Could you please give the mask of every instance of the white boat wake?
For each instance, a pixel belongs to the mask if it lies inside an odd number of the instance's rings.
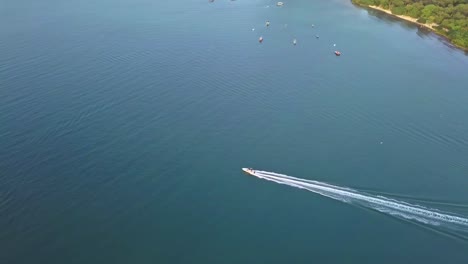
[[[256,170],[248,173],[259,178],[307,190],[333,199],[358,205],[407,220],[414,220],[428,225],[448,227],[453,230],[468,232],[468,218],[445,212],[417,205],[410,204],[405,202],[391,199],[381,196],[372,195],[348,188],[340,187],[316,181],[306,180],[272,172],[260,171]]]

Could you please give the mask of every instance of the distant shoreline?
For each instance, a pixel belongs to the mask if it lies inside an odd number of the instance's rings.
[[[392,13],[391,10],[385,9],[381,7],[372,5],[362,5],[357,3],[353,3],[358,6],[365,7],[375,10],[383,12],[394,17],[396,17],[406,21],[409,22],[419,25],[419,26],[424,27],[430,30],[434,33],[442,37],[448,41],[449,43],[455,47],[460,49],[466,52],[468,52],[468,48],[463,47],[455,44],[446,36],[442,33],[435,29],[434,27],[439,26],[435,23],[430,24],[422,23],[421,23],[417,21],[419,19],[408,16],[402,15],[397,15]]]
[[[377,10],[384,12],[388,14],[399,18],[425,27],[429,29],[435,31],[434,26],[438,26],[436,23],[428,24],[417,22],[418,19],[408,16],[403,15],[399,15],[393,14],[390,10],[382,8],[377,6],[369,5],[368,7],[372,9]]]

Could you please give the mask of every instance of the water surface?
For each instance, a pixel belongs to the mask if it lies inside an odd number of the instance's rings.
[[[437,200],[439,209],[466,215],[468,200],[468,118],[468,57],[433,34],[418,30],[415,26],[356,7],[346,0],[320,1],[288,1],[283,8],[277,8],[274,1],[158,1],[142,0],[58,1],[4,1],[0,2],[0,229],[1,263],[411,263],[468,263],[467,242],[389,216],[340,203],[311,193],[247,177],[239,169],[247,166],[369,191],[403,196],[428,202]],[[343,56],[335,57],[333,50],[340,50]],[[264,25],[267,19],[272,23],[267,30]],[[257,42],[259,36],[265,37],[262,45]]]

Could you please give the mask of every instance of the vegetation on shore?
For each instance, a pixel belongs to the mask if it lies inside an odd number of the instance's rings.
[[[391,11],[392,14],[408,16],[417,19],[417,22],[424,24],[438,33],[448,38],[454,44],[468,51],[468,0],[352,0],[353,3],[364,6],[376,6]]]

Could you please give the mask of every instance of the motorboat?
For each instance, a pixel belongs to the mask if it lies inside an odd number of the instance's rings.
[[[275,5],[279,6],[283,6],[285,4],[282,2],[277,2],[277,4]]]
[[[251,168],[242,168],[243,171],[250,175],[255,176],[255,171]]]
[[[293,45],[296,45],[297,44],[297,40],[295,38],[293,41]]]
[[[263,42],[263,38],[262,35],[259,39],[259,43],[262,43]]]
[[[334,52],[336,56],[340,56],[341,54],[341,52],[339,51],[334,51]]]

